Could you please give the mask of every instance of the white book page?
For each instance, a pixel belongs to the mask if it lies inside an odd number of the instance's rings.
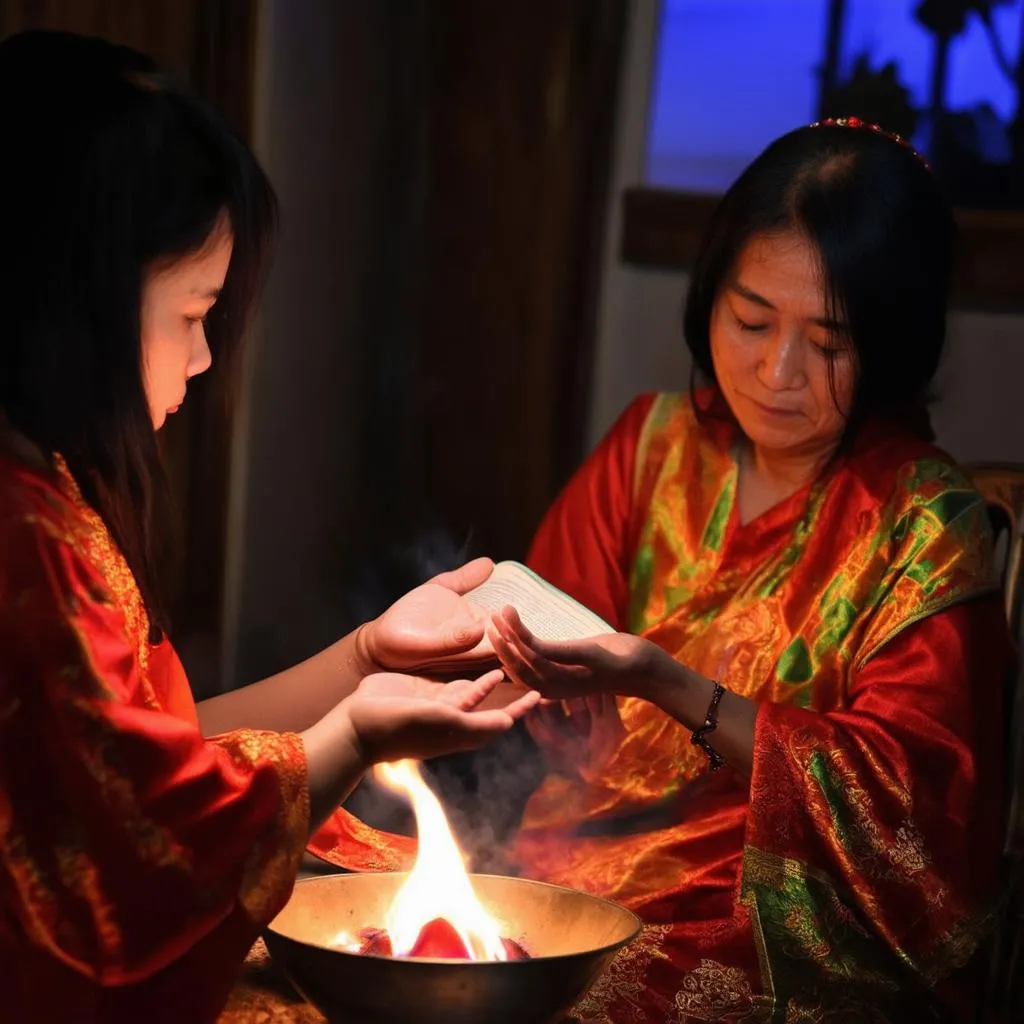
[[[552,641],[578,639],[614,632],[611,626],[595,614],[552,585],[542,580],[524,566],[514,562],[500,562],[488,580],[465,595],[473,603],[488,610],[497,611],[509,605],[516,609],[527,628],[539,638]]]

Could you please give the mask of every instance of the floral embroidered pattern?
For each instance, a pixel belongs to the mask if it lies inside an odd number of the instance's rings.
[[[236,765],[251,770],[269,761],[277,766],[280,799],[278,820],[254,845],[248,857],[239,890],[239,898],[253,922],[265,922],[279,903],[281,892],[289,886],[296,876],[305,844],[306,824],[309,819],[309,798],[306,759],[301,737],[293,733],[281,734],[249,730],[241,730],[215,738],[213,742],[228,752]]]
[[[150,624],[133,574],[98,513],[85,501],[77,484],[62,457],[56,455],[55,462],[68,498],[85,528],[74,539],[79,543],[72,545],[79,550],[85,559],[100,567],[116,602],[123,612],[128,633],[136,638],[139,663],[144,675],[148,665]],[[150,693],[154,707],[158,703]],[[102,598],[106,595],[95,595]]]
[[[662,1024],[656,1018],[649,1015],[644,1005],[647,973],[652,963],[658,960],[667,961],[668,957],[660,946],[671,930],[669,926],[652,925],[645,928],[633,943],[620,950],[608,968],[573,1011],[583,1024]]]
[[[700,1021],[716,1021],[724,1019],[728,1015],[751,1010],[752,988],[743,970],[728,967],[710,959],[702,959],[696,969],[684,975],[681,987],[675,997],[675,1004],[681,1015],[679,1024],[684,1024],[690,1018]]]
[[[895,841],[885,850],[885,854],[894,867],[898,869],[909,878],[925,870],[931,861],[925,846],[924,838],[912,820],[908,817],[895,833]]]

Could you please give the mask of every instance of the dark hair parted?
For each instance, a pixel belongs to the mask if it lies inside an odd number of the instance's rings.
[[[684,334],[698,374],[715,383],[709,331],[713,306],[745,247],[756,237],[794,231],[805,238],[818,253],[824,286],[827,318],[837,323],[836,341],[851,346],[855,359],[856,381],[844,443],[860,423],[874,415],[901,417],[916,414],[926,405],[945,342],[947,305],[956,230],[952,211],[937,180],[912,150],[873,130],[824,125],[797,129],[774,141],[744,172],[718,203],[695,263],[684,316]]]
[[[262,286],[276,222],[275,194],[252,154],[204,104],[162,73],[147,56],[105,41],[66,33],[25,32],[0,43],[0,115],[5,149],[0,164],[0,288],[0,406],[11,424],[49,455],[62,454],[86,499],[102,517],[135,576],[154,631],[166,629],[166,613],[158,576],[162,518],[167,505],[166,483],[145,392],[140,330],[142,294],[146,272],[202,250],[226,215],[235,242],[223,291],[206,325],[214,360],[229,359],[240,345]]]

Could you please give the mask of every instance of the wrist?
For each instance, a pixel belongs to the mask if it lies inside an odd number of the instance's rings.
[[[374,653],[373,634],[377,619],[373,619],[359,626],[351,635],[351,648],[349,660],[351,670],[360,680],[369,675],[384,671],[384,667],[379,664]]]
[[[341,759],[362,771],[366,771],[376,762],[372,752],[359,732],[352,715],[352,700],[350,696],[338,704],[329,716],[329,726],[331,734],[331,740]]]
[[[335,808],[339,806],[358,783],[372,763],[370,752],[366,751],[344,700],[313,726],[303,732],[302,737],[306,752],[310,800],[311,828],[315,829]]]
[[[660,648],[656,648],[649,671],[645,673],[640,693],[634,694],[655,705],[678,719],[680,709],[692,703],[694,691],[699,687],[700,677],[685,665],[675,659]]]
[[[662,649],[649,641],[645,641],[648,645],[648,657],[644,666],[630,695],[642,699],[660,706],[664,699],[685,684],[685,667],[669,655]]]

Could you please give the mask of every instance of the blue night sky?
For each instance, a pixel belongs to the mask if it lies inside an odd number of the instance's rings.
[[[721,192],[764,145],[791,128],[815,120],[818,92],[816,68],[823,55],[828,0],[665,0],[655,62],[645,175],[649,184],[703,191]],[[926,107],[933,56],[933,39],[911,16],[919,0],[847,0],[840,79],[860,53],[867,53],[875,69],[894,59],[916,106]],[[948,110],[968,109],[987,102],[1001,121],[1008,122],[1017,107],[1015,89],[996,64],[986,32],[977,17],[972,17],[967,30],[952,43],[946,101]],[[995,26],[1012,66],[1018,61],[1023,0],[996,9]]]

